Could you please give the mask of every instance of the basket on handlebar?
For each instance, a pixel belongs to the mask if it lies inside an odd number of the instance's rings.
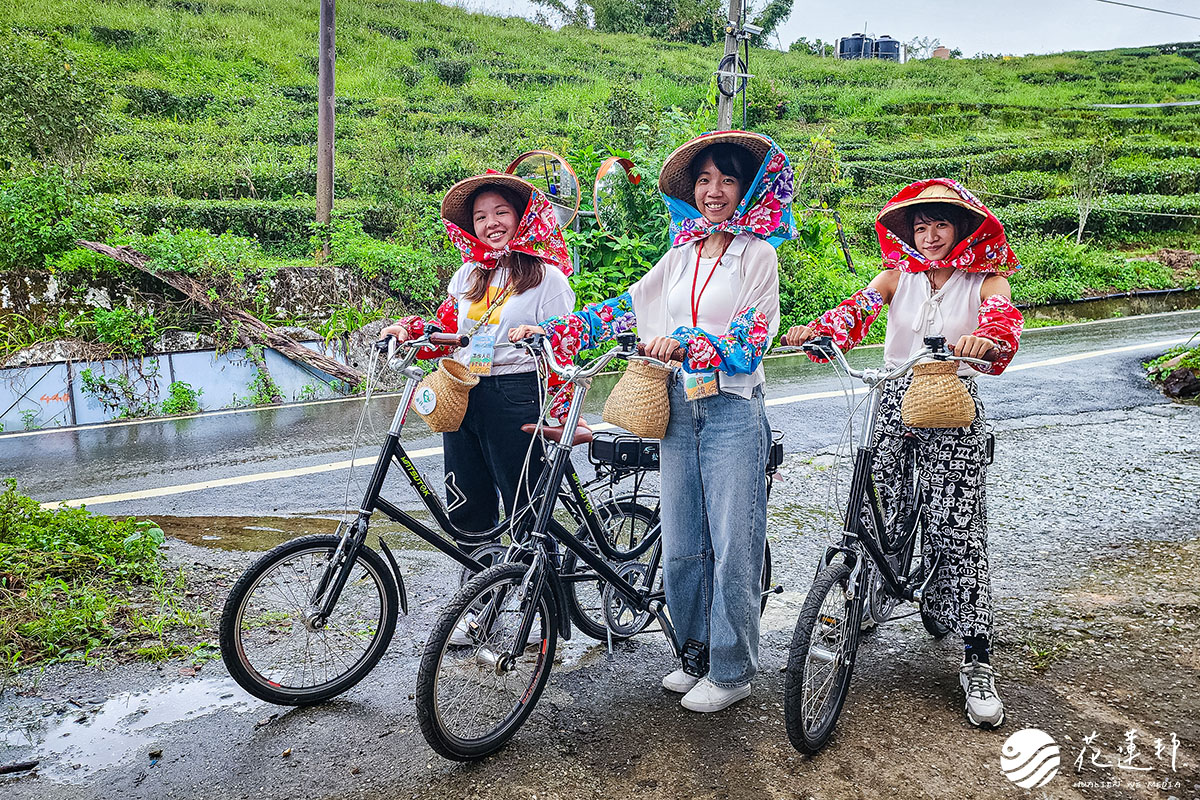
[[[435,434],[457,431],[461,425],[465,414],[470,389],[479,383],[479,376],[470,372],[467,366],[451,358],[442,358],[439,363],[437,369],[423,378],[415,392],[412,407]]]
[[[641,361],[631,360],[607,399],[602,414],[603,420],[645,438],[660,439],[665,435],[670,415],[668,391],[668,380],[673,370]]]
[[[957,375],[958,363],[953,361],[931,361],[916,364],[913,368],[913,378],[904,395],[901,406],[902,424],[916,428],[958,428],[970,426],[975,419],[976,409],[974,401]]]

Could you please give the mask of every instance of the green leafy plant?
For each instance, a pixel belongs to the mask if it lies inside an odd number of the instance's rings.
[[[0,663],[16,669],[47,660],[86,659],[97,649],[111,647],[133,633],[127,621],[131,602],[143,591],[157,590],[165,601],[179,603],[184,591],[178,580],[168,581],[163,573],[161,550],[164,532],[152,522],[96,515],[83,508],[42,509],[38,502],[19,492],[14,479],[5,479],[0,497]]]
[[[92,316],[95,333],[99,341],[112,346],[119,351],[133,355],[141,355],[148,351],[149,345],[162,333],[152,312],[124,307],[118,307],[111,310],[99,308],[94,310]]]
[[[86,186],[77,184],[59,169],[43,169],[7,182],[0,182],[0,240],[5,244],[0,250],[0,272],[20,268],[42,268],[48,258],[72,249],[76,238],[98,235],[102,238],[111,228],[111,220],[94,199],[88,196]]]
[[[194,389],[188,382],[176,381],[170,384],[168,388],[168,398],[162,402],[161,410],[164,415],[189,414],[200,412],[199,398],[203,393],[203,389]]]
[[[46,37],[23,31],[7,30],[0,42],[0,95],[4,101],[5,113],[0,116],[0,157],[15,161],[24,158],[66,166],[76,164],[88,154],[102,129],[107,90],[86,65],[79,64],[77,56],[56,36]]]

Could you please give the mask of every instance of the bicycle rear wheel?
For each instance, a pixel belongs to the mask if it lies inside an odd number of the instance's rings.
[[[360,681],[381,659],[394,632],[399,605],[397,586],[388,566],[381,556],[364,545],[360,550],[334,611],[320,628],[308,616],[313,594],[341,539],[333,535],[311,535],[281,544],[257,560],[236,582],[224,605],[219,627],[222,658],[231,676],[247,692],[265,701],[283,705],[302,705],[320,702],[341,693]]]
[[[832,734],[848,692],[855,654],[852,648],[854,627],[858,625],[861,605],[845,597],[850,568],[840,562],[823,569],[812,584],[796,624],[786,668],[784,706],[787,735],[793,746],[805,754],[815,754],[824,746]]]
[[[657,540],[661,533],[654,511],[640,504],[627,501],[616,501],[597,508],[598,517],[605,521],[609,544],[622,554],[638,554],[630,559],[617,562],[605,559],[618,572],[623,564],[632,563],[632,559],[644,563],[650,560],[653,548],[645,546],[650,539]],[[566,582],[566,597],[569,613],[579,629],[592,639],[605,640],[609,634],[606,620],[604,594],[605,582],[572,552],[568,551],[564,557],[562,573]],[[598,556],[604,557],[592,541],[588,528],[583,524],[576,533],[576,537]],[[614,633],[613,638],[619,640],[628,637]]]
[[[557,640],[557,610],[548,587],[536,598],[520,597],[528,565],[503,563],[482,571],[456,593],[439,617],[420,661],[415,695],[418,719],[425,739],[436,752],[449,759],[463,761],[480,759],[497,751],[515,734],[535,707],[551,671]],[[532,605],[534,616],[530,639],[522,643],[518,659],[509,657],[525,611]]]

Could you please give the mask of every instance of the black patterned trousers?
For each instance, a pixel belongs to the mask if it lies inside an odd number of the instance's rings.
[[[912,376],[893,381],[884,388],[875,439],[874,478],[887,525],[898,525],[905,517],[911,497],[904,468],[906,446],[914,446],[918,481],[928,497],[928,511],[922,546],[926,565],[941,555],[938,570],[927,591],[923,607],[947,628],[963,637],[992,637],[993,613],[987,543],[985,495],[987,429],[982,407],[973,378],[962,380],[976,404],[976,419],[968,428],[918,429],[902,425],[900,404]]]

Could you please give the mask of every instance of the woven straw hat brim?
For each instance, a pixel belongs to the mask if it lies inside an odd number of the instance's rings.
[[[691,174],[691,164],[695,157],[703,150],[711,145],[719,143],[728,143],[738,145],[749,151],[756,161],[755,172],[760,167],[771,147],[771,141],[760,134],[743,131],[724,131],[702,136],[685,143],[668,156],[660,172],[658,187],[660,192],[694,205],[694,184]],[[753,176],[748,176],[747,181],[753,180]]]
[[[968,231],[956,232],[961,238],[977,229],[986,219],[986,215],[946,187],[937,185],[926,188],[919,196],[898,203],[880,212],[876,220],[911,245],[912,235],[907,216],[908,209],[919,205],[941,203],[957,206],[969,212],[976,224]]]
[[[472,195],[479,189],[489,186],[504,186],[513,190],[522,198],[524,205],[516,210],[518,219],[523,215],[534,188],[530,183],[512,175],[497,173],[471,177],[454,184],[447,192],[441,204],[441,216],[469,233],[473,231],[473,224],[470,203]]]

